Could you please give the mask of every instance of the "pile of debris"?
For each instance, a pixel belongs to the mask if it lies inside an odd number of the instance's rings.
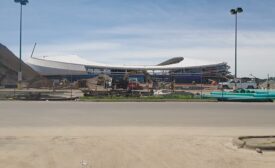
[[[97,76],[96,77],[87,79],[81,80],[78,81],[79,88],[86,88],[91,91],[103,91],[108,90],[109,87],[110,89],[112,82],[112,78],[109,76],[105,74],[101,74]]]

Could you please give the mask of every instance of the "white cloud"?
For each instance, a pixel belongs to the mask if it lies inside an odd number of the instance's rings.
[[[37,45],[34,54],[35,57],[51,56],[66,55],[70,55],[79,53],[84,52],[88,52],[92,54],[93,52],[104,51],[112,50],[121,48],[119,43],[109,42],[80,42],[76,41],[72,43],[60,43],[40,44]],[[24,48],[23,53],[24,51],[24,57],[29,57],[33,48],[33,45],[26,45],[22,48]],[[13,46],[9,48],[16,53],[18,53],[17,49],[18,47]]]
[[[40,56],[47,55],[68,55],[75,54],[80,56],[83,58],[100,62],[118,64],[155,64],[168,58],[176,56],[180,56],[213,61],[228,62],[232,68],[231,71],[234,72],[234,31],[208,30],[191,30],[169,29],[165,29],[128,27],[129,28],[115,28],[107,30],[100,30],[93,32],[97,35],[104,34],[107,36],[110,35],[110,38],[101,39],[100,41],[85,42],[81,41],[76,41],[72,43],[59,43],[42,45],[38,45],[37,49],[35,53]],[[240,31],[238,41],[238,71],[241,76],[247,76],[251,73],[260,77],[266,77],[266,73],[275,74],[275,32],[244,31]],[[122,34],[132,36],[132,38],[120,36]],[[27,46],[29,53],[31,52],[32,46]],[[112,38],[112,35],[118,35],[118,38]]]

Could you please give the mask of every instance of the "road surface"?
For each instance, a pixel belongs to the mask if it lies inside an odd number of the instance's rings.
[[[135,102],[131,103],[99,103],[77,102],[24,102],[18,101],[10,102],[4,101],[0,103],[0,127],[11,126],[168,126],[192,126],[196,127],[200,126],[209,127],[209,126],[218,127],[224,126],[229,127],[249,126],[256,127],[275,127],[275,103],[190,103],[174,103],[170,102],[152,103],[139,103]]]
[[[100,103],[78,102],[41,102],[1,101],[0,106],[0,167],[19,168],[58,168],[62,167],[71,168],[104,168],[108,167],[117,168],[181,168],[185,167],[196,168],[219,168],[223,167],[232,168],[275,168],[275,152],[265,152],[261,154],[251,150],[239,149],[232,145],[232,138],[241,135],[275,135],[275,103],[269,103]]]

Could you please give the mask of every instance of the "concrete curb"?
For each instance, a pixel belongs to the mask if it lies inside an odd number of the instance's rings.
[[[242,136],[234,138],[232,142],[233,142],[233,145],[237,146],[239,148],[251,149],[256,150],[257,148],[263,150],[274,150],[275,152],[275,145],[262,145],[260,144],[256,145],[250,144],[245,141],[245,139],[249,139],[254,138],[254,139],[259,138],[275,138],[275,136]]]

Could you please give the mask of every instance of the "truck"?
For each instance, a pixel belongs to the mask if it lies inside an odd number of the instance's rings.
[[[242,79],[231,79],[226,82],[220,82],[218,85],[218,89],[254,89],[258,88],[258,86],[256,82],[254,81],[256,80],[244,81],[240,80]]]
[[[128,83],[127,90],[143,90],[143,88],[137,79],[138,78],[129,78]]]

